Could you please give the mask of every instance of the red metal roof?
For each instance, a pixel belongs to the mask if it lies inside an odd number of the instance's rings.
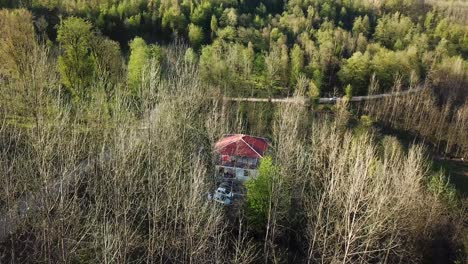
[[[220,139],[215,145],[215,151],[221,155],[238,156],[242,157],[261,158],[263,157],[268,147],[268,143],[266,139],[242,134],[235,134],[231,135],[227,135]]]

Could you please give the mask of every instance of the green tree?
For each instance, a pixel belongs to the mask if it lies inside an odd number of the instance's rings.
[[[360,17],[362,16],[356,18],[353,24],[352,31],[352,33],[355,35],[353,36],[358,36],[360,33],[364,35],[364,36],[368,36],[370,29],[370,25],[368,16],[367,15],[363,17]]]
[[[212,8],[211,3],[208,1],[204,1],[196,7],[191,14],[190,19],[191,17],[191,22],[204,28],[207,28],[210,24],[212,17],[211,18]]]
[[[311,99],[318,99],[320,96],[320,90],[313,80],[312,79],[309,83],[309,87],[308,94]]]
[[[353,90],[351,85],[349,84],[348,84],[345,89],[345,97],[348,101],[349,100],[352,98],[353,94]]]
[[[403,49],[411,42],[414,29],[414,25],[409,17],[404,16],[397,12],[398,13],[385,15],[378,20],[374,36],[376,39],[386,47],[390,49]]]
[[[281,79],[280,85],[284,87],[286,87],[288,83],[289,79],[289,73],[290,75],[289,68],[289,52],[288,48],[286,44],[281,44],[280,47],[281,54],[280,59],[280,75]]]
[[[461,53],[464,57],[468,56],[468,31],[466,26],[452,22],[448,18],[444,18],[436,26],[434,35],[438,38],[447,40],[446,46],[450,56],[455,56]]]
[[[222,40],[231,41],[233,41],[237,39],[237,35],[236,28],[235,28],[231,26],[227,26],[227,27],[221,29],[217,31],[218,38]]]
[[[214,39],[215,35],[218,30],[218,23],[217,19],[215,15],[212,15],[210,23],[211,34],[211,38]]]
[[[402,79],[404,85],[408,83],[411,72],[417,68],[417,65],[411,65],[409,61],[409,57],[407,53],[403,51],[396,52],[384,49],[380,49],[374,56],[371,63],[371,67],[372,71],[377,79],[382,90],[385,91],[389,90],[394,84],[398,77]]]
[[[149,59],[151,59],[159,63],[160,63],[164,56],[164,50],[157,44],[152,44],[148,46],[149,54]]]
[[[279,168],[273,164],[271,157],[264,157],[261,161],[257,177],[246,182],[247,194],[247,204],[248,208],[247,212],[248,222],[256,231],[263,231],[272,217],[272,213],[276,215],[275,219],[279,220],[286,215],[290,202],[290,197],[288,197],[288,188],[284,188],[284,180],[280,174]]]
[[[192,48],[188,48],[185,53],[184,56],[184,61],[187,63],[193,64],[197,62],[197,56],[195,52],[194,52]]]
[[[275,27],[276,28],[273,28],[270,32],[269,37],[270,35],[270,39],[268,39],[272,42],[275,42],[279,40],[277,39],[280,39],[283,34],[282,33],[279,29]]]
[[[300,46],[298,44],[294,44],[293,48],[291,50],[290,61],[291,59],[291,68],[290,81],[290,85],[293,86],[297,83],[297,79],[301,73],[304,66],[304,53]]]
[[[295,6],[293,9],[286,13],[281,17],[280,18],[280,27],[283,28],[287,29],[295,35],[296,35],[309,29],[311,25],[311,21],[307,20],[302,10],[299,6]]]
[[[224,14],[226,18],[226,22],[228,26],[232,26],[233,27],[237,26],[238,21],[238,17],[237,10],[234,8],[229,8],[225,10],[223,16]]]
[[[130,56],[128,66],[128,84],[130,88],[134,93],[137,92],[141,84],[141,81],[144,68],[146,67],[150,57],[150,50],[148,46],[142,38],[138,37],[131,41],[130,46]]]
[[[353,56],[345,61],[341,69],[338,73],[338,75],[342,84],[350,84],[354,88],[357,95],[366,95],[369,84],[371,75],[371,61],[369,53],[362,54],[361,52],[355,52]]]
[[[106,93],[108,97],[111,95],[113,86],[118,83],[122,75],[122,59],[119,45],[117,42],[101,36],[96,36],[98,37],[93,38],[92,45],[92,50],[94,59],[96,63],[96,70],[98,78],[103,80],[106,86]]]
[[[173,32],[178,33],[182,31],[186,28],[186,19],[183,13],[181,12],[180,7],[175,7],[173,6],[169,8],[169,9],[165,11],[163,16],[162,19],[162,27],[168,29],[172,30]]]
[[[226,85],[226,83],[228,72],[228,68],[224,59],[222,56],[222,44],[216,40],[212,45],[206,46],[202,48],[200,57],[199,61],[200,73],[202,79],[213,84],[222,86]]]
[[[194,24],[190,24],[189,26],[189,30],[188,34],[189,40],[191,44],[194,48],[198,49],[202,43],[204,39],[203,32],[202,28]]]
[[[348,42],[349,36],[347,32],[340,28],[334,28],[333,23],[328,22],[324,22],[321,27],[317,32],[317,39],[319,43],[319,50],[317,58],[314,59],[314,80],[316,83],[324,93],[329,93],[337,86],[336,73],[340,66],[341,58],[344,52],[349,49]]]
[[[328,1],[323,1],[322,5],[321,3],[320,13],[320,17],[325,18],[327,18],[332,21],[336,18],[336,12],[334,4],[334,1],[326,0]]]
[[[242,53],[242,57],[244,78],[248,80],[250,80],[251,75],[253,72],[253,68],[255,57],[255,52],[253,48],[253,44],[250,42],[249,42],[247,47],[243,49]]]
[[[60,46],[62,53],[59,58],[58,65],[62,83],[69,89],[74,100],[82,98],[87,95],[86,94],[85,88],[89,87],[92,83],[96,67],[96,65],[91,52],[91,43],[94,36],[91,31],[92,27],[90,23],[80,18],[75,17],[71,17],[61,22],[58,31],[57,39],[60,44]]]
[[[286,45],[280,45],[274,44],[271,49],[269,53],[264,55],[264,59],[266,68],[265,75],[265,85],[267,89],[269,97],[273,95],[274,91],[286,86],[288,81],[288,54]]]

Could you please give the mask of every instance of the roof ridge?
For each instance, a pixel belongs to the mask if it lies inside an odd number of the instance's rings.
[[[239,140],[236,135],[241,135],[239,134],[235,134],[231,135],[224,138],[231,137],[235,137],[235,138],[223,144],[223,147],[233,143]],[[240,137],[240,140],[242,140],[242,137]]]
[[[258,155],[262,158],[264,157],[259,153],[247,142],[242,138],[240,139],[248,146]]]
[[[268,144],[268,140],[266,138],[257,136],[247,135],[243,134],[243,136],[246,136],[251,137],[255,139],[260,139],[264,141]]]

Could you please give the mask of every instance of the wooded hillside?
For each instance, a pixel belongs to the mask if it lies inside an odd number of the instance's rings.
[[[291,0],[169,0],[25,0],[20,1],[0,0],[0,263],[464,263],[468,261],[468,189],[466,167],[468,147],[468,26],[463,2],[400,0],[373,1]],[[245,200],[225,208],[207,199],[207,193],[215,189],[213,144],[224,134],[243,133],[267,138],[271,143],[266,157],[261,161],[258,178],[247,183]],[[411,89],[420,91],[361,102],[348,100],[354,96],[393,93]],[[227,101],[225,97],[288,98],[287,103]],[[328,105],[318,105],[319,97],[333,97]]]

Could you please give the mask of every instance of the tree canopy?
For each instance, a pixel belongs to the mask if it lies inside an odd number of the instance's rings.
[[[69,89],[74,99],[82,98],[86,95],[85,88],[89,87],[93,79],[95,73],[96,67],[95,61],[92,55],[91,45],[93,36],[91,23],[77,17],[71,17],[63,20],[58,29],[57,40],[59,41],[62,54],[59,58],[58,64],[59,70],[63,84]]]

